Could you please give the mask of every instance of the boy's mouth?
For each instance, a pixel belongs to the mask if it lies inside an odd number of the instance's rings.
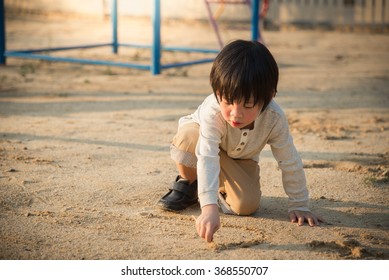
[[[237,127],[241,125],[241,123],[236,121],[231,121],[231,123],[233,127]]]

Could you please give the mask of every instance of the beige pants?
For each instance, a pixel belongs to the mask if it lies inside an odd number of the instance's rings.
[[[261,195],[260,186],[259,166],[256,161],[248,159],[234,159],[229,157],[224,150],[220,149],[220,164],[221,168],[219,176],[219,191],[225,198],[225,200],[233,212],[238,215],[249,215],[253,213],[258,209]],[[199,125],[195,123],[190,123],[179,128],[177,133],[173,139],[171,149],[171,157],[175,162],[191,168],[196,168],[196,164],[197,160],[195,154],[195,150],[199,135]]]

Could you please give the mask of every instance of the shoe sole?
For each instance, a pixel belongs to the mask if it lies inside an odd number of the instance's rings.
[[[170,207],[164,203],[162,202],[158,202],[157,205],[160,209],[165,210],[171,212],[179,213],[180,212],[188,208],[197,203],[198,203],[197,201],[193,203],[184,208],[175,209]]]

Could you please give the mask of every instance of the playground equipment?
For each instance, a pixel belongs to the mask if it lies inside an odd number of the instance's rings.
[[[49,48],[18,50],[6,50],[5,13],[4,0],[0,0],[0,64],[6,64],[6,57],[14,57],[30,59],[37,59],[64,62],[81,63],[88,64],[113,66],[133,68],[150,71],[154,75],[160,74],[163,69],[186,66],[209,62],[213,61],[213,58],[206,58],[189,61],[165,64],[161,64],[161,51],[191,52],[206,53],[218,53],[219,49],[213,49],[161,46],[161,21],[160,0],[154,0],[152,15],[152,25],[153,33],[151,45],[143,45],[131,43],[119,43],[117,31],[118,21],[118,9],[117,0],[112,0],[111,14],[112,34],[112,41],[107,43]],[[55,56],[50,54],[45,54],[45,52],[51,52],[79,49],[84,49],[101,47],[112,46],[112,53],[117,53],[120,47],[145,48],[151,49],[151,59],[150,64],[143,64],[102,60]],[[250,5],[252,10],[251,17],[251,40],[259,40],[259,8],[260,0],[252,0]]]

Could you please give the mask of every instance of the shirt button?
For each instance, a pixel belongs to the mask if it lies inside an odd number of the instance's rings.
[[[237,151],[240,151],[241,149],[242,148],[237,148]]]
[[[247,136],[247,132],[245,132],[244,131],[243,136]]]
[[[241,146],[245,145],[245,142],[241,142],[240,145],[243,145]]]

